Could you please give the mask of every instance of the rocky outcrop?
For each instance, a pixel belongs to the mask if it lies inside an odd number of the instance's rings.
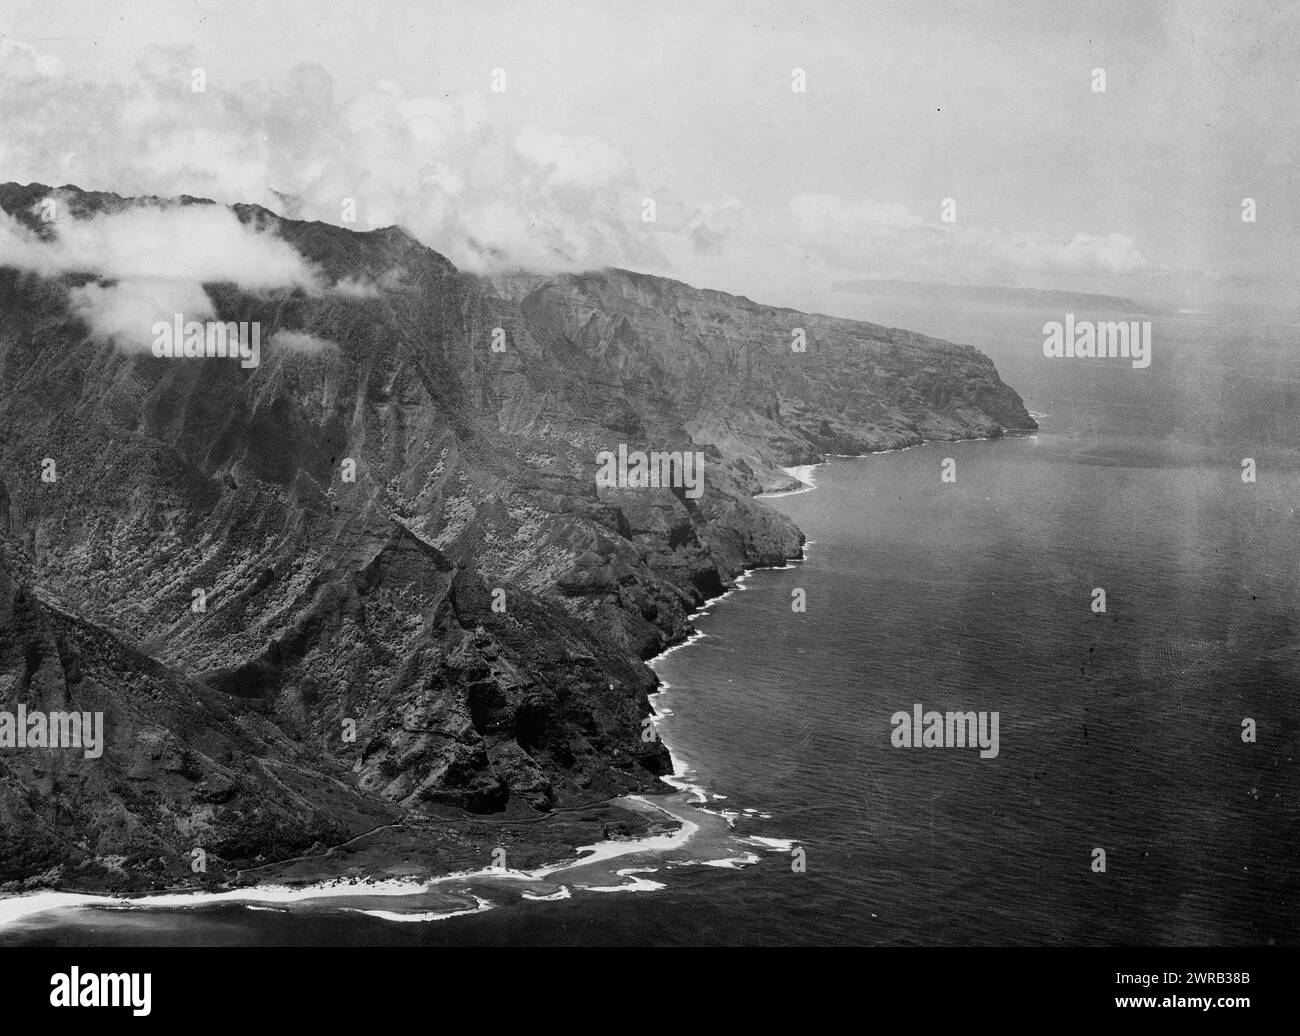
[[[366,293],[288,291],[264,298],[225,284],[205,285],[221,319],[262,322],[262,363],[252,370],[221,359],[165,360],[96,341],[70,307],[67,291],[93,274],[40,277],[0,264],[0,710],[58,702],[107,714],[104,759],[0,749],[0,882],[49,873],[51,883],[176,881],[194,846],[231,869],[291,857],[400,819],[493,813],[519,818],[655,786],[671,764],[662,745],[644,736],[654,675],[640,663],[686,632],[686,616],[745,569],[798,555],[800,531],[752,496],[787,481],[780,466],[937,438],[988,436],[1033,425],[1016,395],[977,350],[871,325],[800,313],[620,270],[549,278],[468,276],[396,228],[363,234],[238,206],[238,217],[270,224],[334,282],[347,278],[380,286]],[[597,453],[624,445],[639,450],[698,450],[705,455],[704,491],[597,487]],[[0,208],[47,235],[30,212],[48,187],[0,185]],[[61,188],[76,217],[143,202]],[[333,344],[312,354],[269,345],[277,331],[302,331]],[[41,479],[44,458],[56,461],[57,480]],[[797,328],[807,349],[790,349]]]

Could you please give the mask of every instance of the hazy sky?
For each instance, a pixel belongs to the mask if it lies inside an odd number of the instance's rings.
[[[1296,74],[1300,69],[1300,16],[1295,3],[807,2],[494,2],[490,0],[319,2],[132,0],[131,4],[0,2],[0,180],[69,182],[88,188],[257,200],[283,210],[272,189],[300,198],[302,215],[339,222],[351,197],[359,228],[396,222],[467,268],[502,263],[571,268],[617,263],[781,303],[797,287],[862,276],[1055,287],[1139,295],[1293,292],[1298,263]],[[1244,197],[1256,199],[1257,223],[1241,221]],[[793,69],[805,70],[807,92],[792,91]],[[1105,93],[1094,92],[1093,68],[1105,69]],[[946,198],[955,201],[955,223],[940,219]],[[203,68],[206,90],[193,91],[193,69]],[[645,198],[655,199],[655,222],[643,221]],[[504,70],[504,91],[492,90],[496,69]]]

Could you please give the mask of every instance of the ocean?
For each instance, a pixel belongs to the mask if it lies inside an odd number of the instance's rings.
[[[414,922],[352,911],[224,904],[166,911],[64,908],[0,927],[0,942],[13,944],[536,945],[1226,945],[1295,944],[1300,936],[1300,872],[1297,868],[1300,639],[1300,373],[1294,317],[1197,313],[1153,314],[1152,366],[1136,370],[1126,359],[1044,358],[1042,324],[1063,312],[974,304],[935,312],[933,304],[837,295],[817,308],[971,343],[988,353],[1040,420],[1036,436],[922,446],[863,458],[833,458],[809,472],[814,490],[768,498],[809,536],[805,560],[755,573],[695,620],[701,636],[657,660],[659,731],[678,762],[680,782],[710,813],[675,805],[709,824],[708,845],[649,849],[626,861],[621,884],[595,886],[556,875],[541,890],[555,899],[527,899],[501,882],[465,880],[475,912]],[[969,747],[895,747],[891,716],[928,710],[998,714],[997,756]],[[1255,461],[1255,482],[1242,481],[1243,459]],[[940,479],[948,459],[956,481]]]

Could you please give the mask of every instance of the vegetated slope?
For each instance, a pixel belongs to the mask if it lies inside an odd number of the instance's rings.
[[[176,881],[195,845],[232,868],[318,849],[399,817],[451,810],[526,815],[655,786],[671,764],[662,745],[644,736],[654,675],[640,663],[683,634],[687,615],[744,569],[798,555],[803,536],[752,495],[789,482],[779,466],[939,438],[981,437],[1034,426],[1019,399],[978,351],[868,324],[794,312],[623,270],[556,276],[471,277],[397,228],[362,233],[237,206],[238,218],[274,229],[320,269],[325,290],[251,294],[226,283],[205,285],[220,320],[261,322],[261,365],[249,370],[228,359],[164,359],[94,339],[68,299],[93,273],[41,277],[0,260],[0,708],[104,710],[107,748],[98,761],[74,753],[0,748],[0,881],[41,875],[47,884]],[[596,489],[597,452],[618,449],[703,451],[706,489],[698,500],[677,489]],[[39,235],[53,234],[34,214],[49,187],[0,185],[0,208]],[[199,200],[133,200],[60,188],[73,219],[139,204],[210,204]],[[330,343],[307,351],[274,341],[285,330]],[[806,352],[791,351],[794,328],[803,328]],[[41,480],[45,459],[54,460],[57,481]]]

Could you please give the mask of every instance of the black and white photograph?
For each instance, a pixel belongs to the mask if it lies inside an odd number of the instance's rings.
[[[1270,999],[1254,968],[1300,942],[1300,154],[1300,5],[1284,0],[562,1],[0,0],[0,963],[43,962],[21,994],[36,1005],[167,1021],[188,960],[262,975],[297,949],[340,971],[372,950],[414,980],[451,948],[462,968],[534,968],[536,949],[834,948],[869,951],[852,968],[939,969],[907,998],[940,1000],[945,976],[1015,949],[1017,967],[1059,968],[1052,1009],[1249,1015]],[[1035,996],[1025,977],[998,995]]]

